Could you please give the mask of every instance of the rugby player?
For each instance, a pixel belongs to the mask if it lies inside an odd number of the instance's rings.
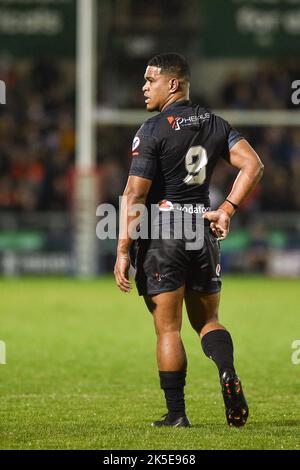
[[[117,285],[122,292],[130,292],[131,284],[128,274],[131,259],[136,268],[136,283],[139,295],[143,296],[148,309],[152,313],[157,337],[157,361],[161,388],[165,395],[167,414],[160,420],[152,422],[152,426],[190,427],[190,422],[185,411],[184,389],[186,377],[187,359],[180,333],[182,322],[182,308],[184,300],[191,326],[200,337],[202,348],[206,356],[214,361],[218,369],[228,425],[237,426],[245,425],[248,415],[248,407],[239,378],[234,368],[233,345],[230,333],[219,323],[218,314],[221,287],[220,264],[220,241],[227,237],[232,216],[257,184],[263,174],[263,163],[247,141],[223,119],[189,100],[190,72],[188,63],[180,54],[158,54],[147,63],[143,90],[147,111],[159,111],[140,127],[133,141],[131,166],[124,194],[127,203],[122,206],[123,223],[126,228],[119,240],[114,272]],[[152,203],[162,211],[183,212],[186,207],[193,209],[193,224],[201,219],[203,226],[203,246],[197,250],[188,249],[184,235],[179,239],[175,237],[140,238],[133,243],[133,236],[128,228],[141,221],[140,214],[131,215],[134,204],[142,204],[149,208]],[[211,177],[219,158],[223,158],[231,165],[239,170],[230,192],[222,204],[215,210],[210,209],[209,186]]]

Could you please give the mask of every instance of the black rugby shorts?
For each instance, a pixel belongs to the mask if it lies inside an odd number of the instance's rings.
[[[204,240],[203,247],[198,250],[186,250],[186,241],[183,239],[177,239],[137,240],[131,250],[131,261],[136,270],[136,274],[135,281],[139,295],[155,295],[164,292],[173,291],[185,284],[186,288],[205,293],[215,293],[220,291],[221,287],[220,264],[220,245],[206,224],[204,228]]]

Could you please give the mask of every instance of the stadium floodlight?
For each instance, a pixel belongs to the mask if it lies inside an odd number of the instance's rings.
[[[95,8],[95,0],[77,0],[77,50],[76,73],[76,163],[74,221],[75,234],[74,239],[74,248],[76,263],[76,274],[80,277],[93,277],[97,271],[97,242],[95,230],[95,218],[97,202],[97,185],[95,169],[96,150],[95,122],[93,118],[93,108],[95,101],[95,60],[94,47],[96,39]]]

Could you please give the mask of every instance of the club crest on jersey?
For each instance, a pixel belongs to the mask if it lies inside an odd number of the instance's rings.
[[[133,141],[132,146],[132,152],[133,152],[137,149],[140,144],[140,138],[136,136]]]

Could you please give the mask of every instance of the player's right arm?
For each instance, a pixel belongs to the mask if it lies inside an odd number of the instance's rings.
[[[114,272],[116,283],[119,289],[124,292],[130,292],[131,288],[131,285],[128,274],[130,264],[129,255],[129,250],[133,240],[132,235],[132,231],[136,230],[137,225],[140,221],[142,208],[145,206],[147,196],[153,180],[133,175],[129,176],[123,195],[121,206],[120,229],[117,251],[117,257],[115,265]]]
[[[153,134],[153,119],[146,122],[138,131],[133,141],[132,150],[132,160],[127,183],[122,199],[121,209],[120,228],[119,239],[117,251],[117,258],[114,270],[115,280],[120,290],[124,292],[130,292],[131,286],[128,276],[128,272],[130,264],[129,257],[129,250],[133,240],[133,233],[140,221],[142,213],[141,212],[145,206],[147,197],[152,184],[156,171],[157,157],[158,153],[157,146],[157,141]]]
[[[263,173],[264,166],[259,157],[252,147],[244,138],[235,143],[229,151],[227,159],[232,166],[240,170],[235,180],[231,190],[225,201],[220,206],[216,211],[207,212],[203,217],[211,221],[210,227],[214,234],[221,240],[225,239],[228,235],[231,217],[234,215],[235,211],[234,205],[240,206],[255,187],[261,178]]]

